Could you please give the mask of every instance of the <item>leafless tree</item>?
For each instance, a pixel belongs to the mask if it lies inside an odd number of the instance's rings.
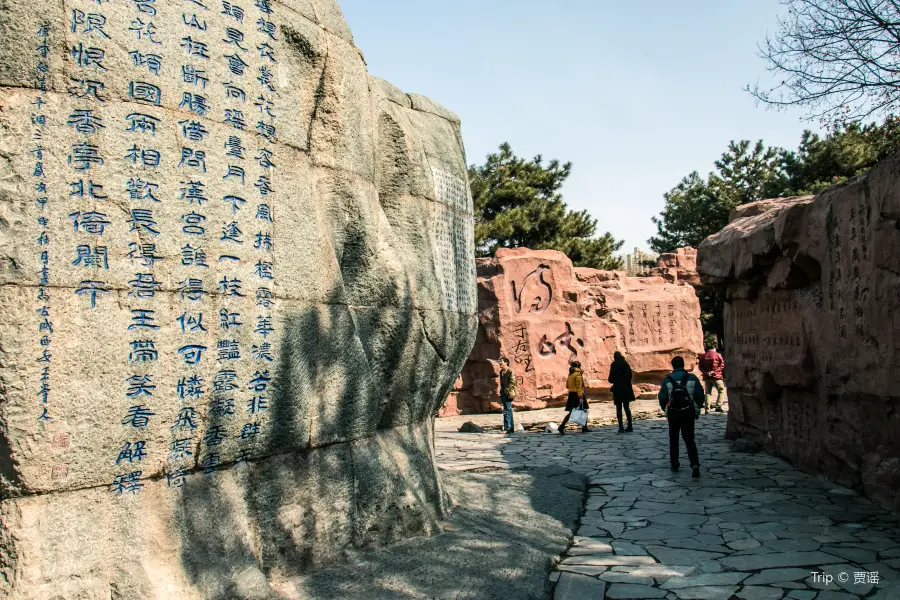
[[[807,109],[810,121],[817,119],[830,124],[888,114],[900,108],[900,0],[781,0],[787,10],[787,16],[779,20],[777,33],[760,46],[761,57],[767,62],[767,69],[783,80],[773,87],[748,86],[747,90],[761,102],[774,107],[800,106]]]

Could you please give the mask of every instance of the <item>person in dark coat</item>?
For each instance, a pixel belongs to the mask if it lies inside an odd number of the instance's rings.
[[[614,359],[611,365],[608,381],[612,384],[612,391],[619,427],[619,433],[632,432],[632,416],[629,403],[635,400],[632,384],[632,369],[621,353],[617,351],[614,355]],[[623,425],[623,408],[627,419],[627,430]]]

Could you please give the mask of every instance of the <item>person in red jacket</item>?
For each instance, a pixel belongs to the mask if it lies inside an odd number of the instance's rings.
[[[716,390],[716,402],[713,409],[719,412],[723,412],[722,403],[725,396],[725,387],[723,377],[723,372],[725,364],[724,359],[713,344],[708,344],[706,352],[699,359],[699,366],[703,376],[705,384],[705,413],[708,414],[712,391]]]

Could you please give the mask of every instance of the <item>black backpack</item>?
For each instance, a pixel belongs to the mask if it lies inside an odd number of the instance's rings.
[[[693,411],[695,408],[693,400],[688,390],[686,385],[690,377],[690,373],[685,373],[680,382],[671,377],[670,380],[673,384],[673,388],[669,396],[667,408],[667,412],[672,411],[680,412],[687,410]]]

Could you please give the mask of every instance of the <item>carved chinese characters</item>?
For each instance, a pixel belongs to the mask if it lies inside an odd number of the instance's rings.
[[[107,573],[127,573],[130,583],[114,583],[124,597],[217,597],[230,592],[198,589],[222,578],[185,575],[193,550],[220,540],[224,550],[206,552],[219,572],[299,570],[334,559],[346,546],[381,544],[434,530],[445,506],[431,455],[429,423],[468,355],[475,335],[473,213],[458,118],[435,103],[370,77],[335,2],[258,0],[67,0],[61,3],[0,3],[0,273],[1,487],[4,510],[42,518],[3,522],[4,583],[23,598],[39,588],[19,582],[31,577],[55,588],[56,576],[69,582],[64,597],[109,596]],[[166,576],[141,575],[150,548]],[[300,514],[289,535],[274,527],[286,514]],[[97,551],[73,554],[70,540]],[[60,576],[48,566],[63,562],[70,571]],[[132,566],[111,567],[132,551]]]
[[[719,287],[727,296],[725,315],[725,360],[730,402],[729,436],[753,438],[804,468],[866,491],[875,500],[895,508],[900,501],[896,484],[900,446],[897,442],[896,388],[898,381],[896,341],[898,296],[895,262],[898,241],[896,157],[876,166],[872,172],[846,186],[811,197],[768,200],[738,208],[727,228],[706,240],[699,250],[698,267],[705,284]]]
[[[618,350],[626,354],[635,372],[635,383],[658,385],[673,356],[680,353],[692,366],[701,347],[698,300],[692,288],[667,283],[658,278],[630,278],[618,273],[573,268],[569,259],[556,251],[500,250],[496,259],[479,259],[480,317],[481,336],[464,368],[460,384],[451,394],[443,409],[443,414],[487,412],[499,398],[496,361],[501,356],[507,356],[521,382],[517,404],[520,408],[540,408],[565,401],[565,385],[570,365],[577,360],[584,368],[589,397],[595,400],[609,395],[608,373],[613,353]]]
[[[434,205],[435,214],[432,220],[433,228],[432,234],[436,250],[436,257],[439,262],[439,272],[443,272],[444,310],[475,311],[474,300],[471,294],[469,282],[475,279],[474,266],[469,257],[474,255],[473,225],[474,221],[472,202],[467,190],[466,180],[433,166],[432,171],[436,187],[437,201]]]
[[[40,139],[33,149],[36,199],[26,210],[35,223],[39,265],[35,308],[41,319],[40,423],[49,430],[72,427],[78,404],[52,405],[52,390],[71,387],[72,376],[54,372],[56,365],[81,362],[97,369],[92,392],[118,390],[114,420],[69,433],[80,440],[95,434],[103,436],[110,486],[120,493],[136,493],[147,464],[162,465],[170,484],[180,486],[185,467],[197,460],[206,469],[251,456],[268,407],[272,374],[275,305],[273,238],[279,200],[277,148],[279,91],[275,77],[280,51],[274,17],[278,6],[264,0],[246,6],[143,2],[112,4],[75,2],[65,8],[64,20],[45,23],[37,30],[40,78],[30,104],[18,93],[8,99],[9,114],[26,116]],[[81,347],[65,353],[54,352],[51,329],[64,327],[52,307],[54,295],[87,324],[117,314],[108,327],[117,329],[100,355],[89,359]],[[66,49],[58,93],[47,89],[47,40],[54,36]],[[70,472],[69,476],[83,485],[98,474]],[[116,384],[110,366],[120,369]],[[70,331],[79,340],[77,323]]]

